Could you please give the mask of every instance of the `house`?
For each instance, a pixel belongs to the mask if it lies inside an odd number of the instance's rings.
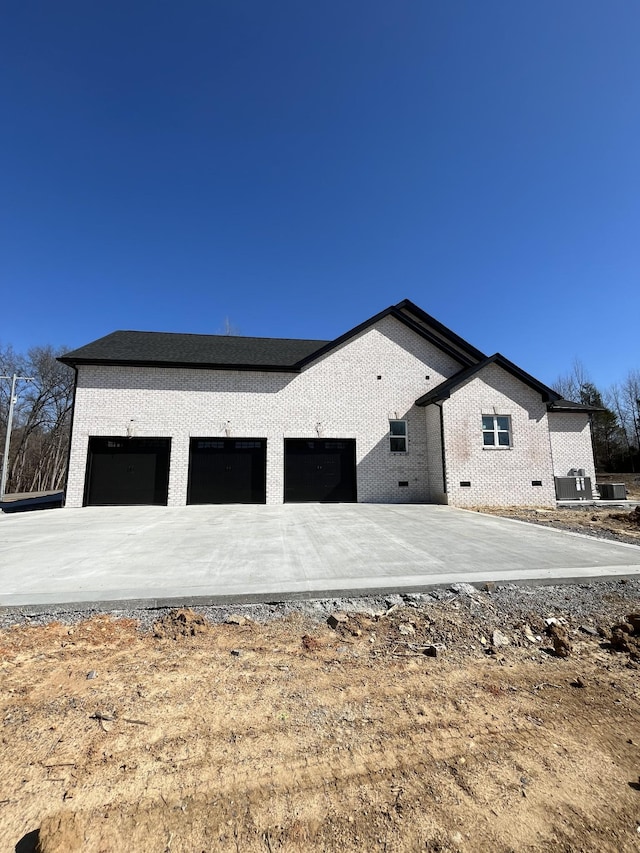
[[[488,357],[406,299],[390,307],[333,341],[256,338],[127,331],[116,331],[60,358],[77,371],[66,506],[96,505],[321,502],[439,502],[459,506],[504,505],[555,506],[557,479],[582,475],[578,488],[595,482],[589,408],[570,402],[499,354]]]

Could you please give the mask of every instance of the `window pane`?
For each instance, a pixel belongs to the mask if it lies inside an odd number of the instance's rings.
[[[493,416],[482,416],[482,424],[483,430],[493,430]]]
[[[406,452],[406,440],[404,437],[396,438],[392,437],[390,440],[390,448],[392,452]]]
[[[509,431],[509,417],[496,417],[497,425],[497,429],[504,431]]]
[[[483,432],[483,441],[485,446],[491,446],[495,445],[494,435],[493,432]]]
[[[498,432],[498,442],[500,446],[509,446],[509,432]]]
[[[402,436],[406,435],[406,422],[398,420],[391,420],[390,423],[390,431],[391,435],[398,436]]]

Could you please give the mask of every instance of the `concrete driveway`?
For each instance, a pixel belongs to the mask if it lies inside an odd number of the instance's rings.
[[[143,602],[148,606],[182,602],[213,603],[231,599],[236,601],[377,591],[409,591],[459,581],[474,583],[535,580],[547,582],[640,574],[640,547],[613,543],[444,506],[347,504],[343,505],[290,504],[278,506],[131,507],[63,509],[0,516],[0,607],[88,602],[115,607],[117,602]]]

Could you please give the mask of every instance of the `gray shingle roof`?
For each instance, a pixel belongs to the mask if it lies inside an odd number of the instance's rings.
[[[328,341],[266,338],[131,331],[117,331],[63,355],[60,360],[68,365],[87,364],[117,364],[168,365],[198,367],[224,366],[232,368],[277,369],[293,369],[298,362],[326,345]]]
[[[262,338],[132,331],[117,331],[62,356],[59,360],[69,365],[94,364],[158,366],[255,370],[298,371],[317,358],[321,357],[365,330],[387,316],[393,317],[449,355],[461,365],[468,366],[486,357],[480,352],[408,300],[403,300],[395,306],[391,306],[332,341]]]

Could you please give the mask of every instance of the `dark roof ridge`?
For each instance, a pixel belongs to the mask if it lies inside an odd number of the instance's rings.
[[[486,355],[454,332],[431,315],[426,312],[409,299],[405,299],[393,306],[399,311],[408,310],[445,337],[450,339],[452,343],[456,344],[469,354],[473,359],[480,360],[486,358]]]
[[[184,337],[229,338],[244,340],[294,341],[316,342],[321,344],[325,344],[331,342],[324,339],[321,340],[315,339],[284,337],[256,336],[217,334],[189,332],[180,332],[156,330],[124,329],[118,329],[95,340],[100,340],[112,334],[122,333],[131,334],[160,335],[174,335]]]
[[[392,316],[402,323],[449,355],[460,364],[467,365],[472,364],[472,359],[450,346],[446,340],[442,340],[407,317],[396,305],[392,305],[359,324],[311,354],[300,360],[297,366],[301,368],[332,350],[386,317]],[[467,349],[475,349],[464,342]],[[479,355],[484,358],[483,354],[476,350]],[[405,299],[401,305],[409,302]],[[449,334],[454,338],[454,333]]]
[[[420,407],[449,398],[451,393],[460,385],[486,367],[494,363],[506,370],[525,384],[540,393],[544,402],[552,403],[560,399],[560,395],[520,368],[500,353],[496,353],[473,365],[465,368],[447,379],[416,400],[415,404]]]
[[[299,371],[311,362],[326,354],[386,317],[391,316],[448,355],[461,366],[468,367],[485,358],[483,354],[407,299],[388,307],[331,341],[293,338],[278,338],[132,330],[117,330],[84,346],[64,354],[59,360],[68,365],[91,364],[192,367],[249,370],[254,366],[258,369]],[[198,338],[203,341],[202,351],[194,346]],[[168,338],[176,342],[169,345]]]

